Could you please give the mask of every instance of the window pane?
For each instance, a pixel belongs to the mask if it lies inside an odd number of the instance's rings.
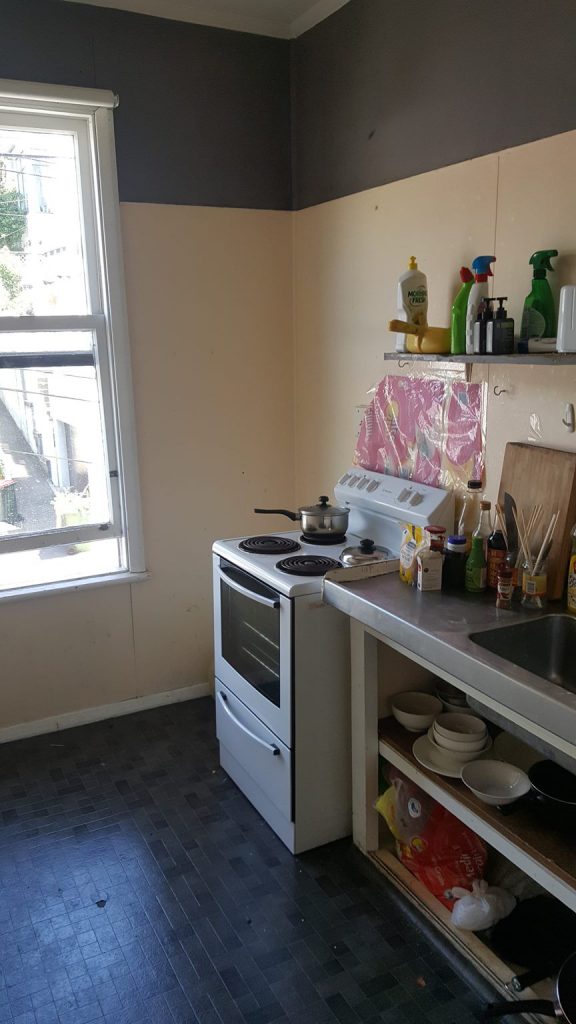
[[[84,352],[91,351],[93,347],[93,335],[91,331],[79,331],[21,332],[9,333],[0,331],[0,354],[27,353],[62,352],[80,351]]]
[[[72,580],[118,572],[126,567],[126,562],[123,542],[111,538],[86,544],[70,545],[56,545],[45,548],[0,554],[0,591],[52,582]]]
[[[22,534],[83,524],[98,524],[110,521],[107,465],[105,455],[99,396],[95,368],[89,366],[47,369],[0,369],[0,548],[2,535]]]
[[[89,311],[85,268],[76,140],[74,133],[19,129],[0,124],[0,315],[18,315],[83,314]]]

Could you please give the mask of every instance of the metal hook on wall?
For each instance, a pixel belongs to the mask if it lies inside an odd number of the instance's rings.
[[[498,387],[500,386],[495,385],[493,389],[494,396],[496,397],[500,397],[501,395],[509,393],[508,389],[502,388]]]
[[[410,365],[410,362],[407,360],[398,360],[398,367],[401,368],[405,367]]]

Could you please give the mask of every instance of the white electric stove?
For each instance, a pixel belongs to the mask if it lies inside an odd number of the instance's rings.
[[[368,536],[392,558],[398,558],[403,524],[440,525],[453,530],[454,500],[451,492],[355,468],[342,475],[334,490],[337,505],[349,507],[349,527],[345,541],[334,544],[313,544],[296,530],[216,541],[213,546],[214,618],[217,726],[221,764],[294,854],[347,835],[351,832],[349,635],[348,618],[321,601],[324,572],[339,566],[342,550]]]

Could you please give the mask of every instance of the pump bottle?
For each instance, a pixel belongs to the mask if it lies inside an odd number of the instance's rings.
[[[495,256],[479,256],[472,262],[472,269],[474,273],[474,283],[469,292],[466,315],[466,354],[474,355],[474,326],[477,319],[479,307],[482,301],[487,298],[489,293],[488,284],[488,277],[493,276],[489,265],[497,260]]]
[[[418,269],[418,265],[415,257],[411,256],[409,261],[408,270],[401,275],[398,281],[397,297],[398,319],[421,326],[427,326],[428,295],[426,275]],[[396,337],[396,352],[405,352],[407,335],[398,333]]]
[[[536,251],[530,259],[529,263],[534,267],[531,291],[525,300],[524,304],[520,336],[522,340],[536,337],[540,338],[544,337],[551,338],[556,336],[556,315],[553,295],[545,273],[554,270],[549,259],[558,255],[558,250]]]

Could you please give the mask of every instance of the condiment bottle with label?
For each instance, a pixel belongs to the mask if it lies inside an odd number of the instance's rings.
[[[487,566],[487,586],[492,589],[497,589],[498,581],[498,575],[500,567],[506,564],[507,550],[506,543],[501,529],[495,528],[488,539]]]
[[[458,535],[467,537],[467,549],[469,550],[471,537],[479,521],[482,484],[481,480],[469,480],[467,484],[467,490],[463,498],[463,503],[458,522]]]
[[[443,590],[463,590],[465,586],[465,575],[468,552],[468,543],[466,537],[462,535],[450,535],[447,539],[445,548],[442,583]]]
[[[498,567],[496,607],[500,609],[511,610],[514,591],[514,570],[505,564],[507,563],[501,563]]]
[[[416,556],[417,568],[417,588],[421,591],[440,591],[442,587],[443,548],[445,529],[436,527],[425,527],[426,545],[420,548]]]
[[[486,590],[486,561],[484,549],[484,537],[473,535],[471,545],[471,550],[466,563],[465,586],[466,590],[473,593],[481,592]]]

